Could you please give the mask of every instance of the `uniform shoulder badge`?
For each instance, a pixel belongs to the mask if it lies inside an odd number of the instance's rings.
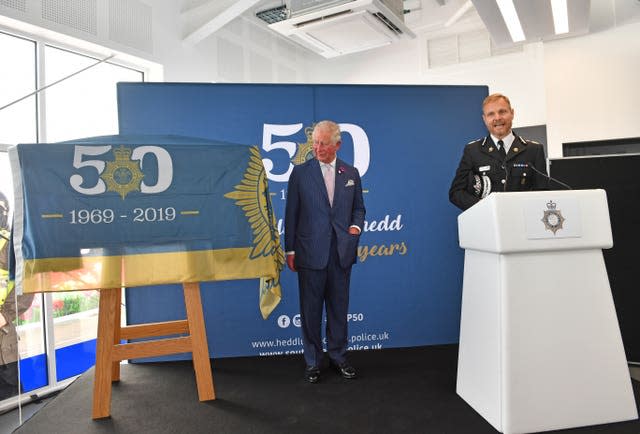
[[[544,211],[543,219],[542,217],[541,221],[545,224],[545,229],[551,231],[555,235],[558,230],[563,229],[563,224],[565,219],[562,215],[560,210],[556,209],[557,207],[556,203],[551,200],[546,204],[547,210]]]
[[[527,139],[523,137],[521,137],[521,140],[525,143],[529,143],[534,144],[541,145],[540,143],[534,140]]]
[[[467,145],[470,145],[474,143],[479,142],[483,140],[483,138],[478,138],[480,139],[475,139],[467,143]]]

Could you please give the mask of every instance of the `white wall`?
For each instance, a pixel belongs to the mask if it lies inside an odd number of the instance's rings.
[[[423,84],[446,85],[488,85],[490,93],[499,92],[509,96],[516,111],[515,126],[526,126],[546,124],[544,90],[544,52],[542,43],[527,44],[522,52],[495,56],[471,62],[429,69],[427,65],[427,44],[425,38],[418,38],[414,40],[376,50],[328,60],[317,60],[310,68],[310,78],[312,82],[325,83],[370,84]],[[482,110],[478,107],[479,116]],[[456,124],[453,118],[452,126]]]
[[[154,58],[164,66],[164,81],[173,82],[229,82],[252,83],[294,83],[306,81],[306,65],[312,54],[292,43],[284,40],[251,20],[242,17],[234,20],[201,42],[192,46],[183,42],[184,31],[180,17],[180,2],[168,2],[164,0],[147,0],[154,10]]]
[[[153,8],[153,59],[164,66],[164,75],[156,81],[179,81],[204,82],[211,81],[215,78],[216,62],[215,57],[210,55],[210,43],[204,43],[195,47],[183,46],[179,17],[180,11],[180,2],[172,1],[153,0],[148,2]]]
[[[430,69],[426,65],[426,41],[419,39],[405,43],[400,51],[400,45],[327,61],[317,60],[311,65],[311,81],[327,83],[449,84],[487,84],[490,92],[500,92],[509,96],[516,111],[514,127],[547,124],[549,158],[562,157],[562,142],[569,142],[631,137],[640,137],[640,23],[629,23],[585,36],[525,45],[523,52],[501,55],[466,63]]]
[[[100,58],[115,54],[114,61],[128,66],[141,67],[150,73],[149,78],[154,81],[217,82],[270,82],[293,83],[306,81],[307,61],[313,54],[265,29],[257,21],[245,18],[236,19],[211,36],[193,46],[183,42],[185,32],[180,1],[154,0],[131,0],[111,2],[100,0],[96,3],[75,1],[64,5],[69,9],[59,11],[54,20],[43,18],[41,0],[26,0],[22,8],[18,3],[0,3],[0,29],[29,38],[35,38],[70,49],[79,49]]]
[[[134,44],[126,45],[128,34],[120,35],[105,31],[114,20],[121,25],[125,20],[123,12],[109,16],[103,7],[99,8],[96,35],[87,37],[87,46],[101,44],[118,52],[120,57],[133,56],[160,64],[165,74],[153,76],[152,80],[199,82],[397,84],[489,85],[489,92],[501,92],[509,96],[516,111],[514,127],[547,124],[549,157],[560,157],[563,142],[640,136],[638,72],[640,68],[640,22],[624,24],[624,13],[617,18],[620,26],[581,37],[525,45],[521,51],[443,67],[429,68],[428,35],[423,33],[415,39],[372,51],[326,60],[278,37],[249,18],[238,18],[195,46],[184,44],[179,2],[160,0],[130,0],[126,5],[140,12],[138,19],[140,23],[147,23],[148,6],[151,10],[152,44],[147,44],[143,33],[138,34]],[[27,32],[37,26],[46,27],[55,33],[48,33],[47,37],[54,41],[59,34],[68,46],[82,37],[82,32],[59,23],[44,22],[35,7],[21,12],[0,5],[0,25],[10,28],[18,19],[33,25],[25,28]],[[28,0],[27,5],[36,4],[35,0]],[[452,118],[451,127],[457,122]]]
[[[570,142],[633,137],[640,137],[640,23],[629,24],[606,31],[577,38],[556,41],[545,45],[545,82],[548,141],[550,145],[550,157],[561,157],[563,142]]]
[[[604,24],[592,23],[594,28],[609,27],[617,20],[619,26],[585,36],[524,45],[523,51],[443,67],[429,68],[427,34],[383,48],[328,60],[292,47],[266,30],[260,30],[252,23],[242,19],[236,20],[194,48],[188,47],[181,43],[180,29],[176,27],[175,15],[180,11],[171,1],[153,0],[152,4],[165,9],[160,24],[154,23],[154,29],[173,29],[170,33],[154,34],[155,57],[165,66],[165,81],[285,82],[368,84],[420,84],[489,85],[489,93],[500,92],[509,96],[516,112],[514,127],[547,124],[549,158],[561,157],[563,142],[632,137],[640,137],[640,79],[640,23],[626,22],[623,13]]]

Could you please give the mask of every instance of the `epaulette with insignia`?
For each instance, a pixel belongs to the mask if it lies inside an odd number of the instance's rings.
[[[483,140],[483,138],[478,138],[480,139],[476,139],[469,142],[466,144],[469,145],[477,142],[481,142],[479,141]]]
[[[525,143],[530,143],[534,144],[541,145],[540,143],[534,140],[527,139],[521,136],[520,135],[520,139]]]

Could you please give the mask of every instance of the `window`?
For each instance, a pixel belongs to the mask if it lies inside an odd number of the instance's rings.
[[[10,171],[6,150],[11,144],[40,142],[48,143],[92,136],[114,134],[118,133],[116,85],[119,81],[144,81],[144,72],[110,62],[102,62],[98,59],[36,40],[0,32],[0,58],[3,66],[0,70],[0,107],[6,107],[0,110],[0,188],[13,208],[13,195]],[[83,372],[95,363],[95,347],[98,295],[98,291],[69,291],[25,296],[23,304],[29,301],[28,309],[21,311],[14,322],[20,339],[20,366],[23,392],[42,394],[49,390],[61,387],[65,380]],[[0,396],[0,412],[9,400],[6,396]],[[51,84],[51,86],[36,94],[36,90]],[[9,104],[32,93],[15,104]],[[72,75],[87,67],[85,71]]]
[[[633,138],[626,138],[579,142],[563,143],[563,157],[581,156],[604,155],[635,154],[640,154],[640,136]]]
[[[116,85],[118,81],[143,81],[143,74],[139,71],[104,62],[99,64],[84,72],[45,90],[46,137],[48,143],[91,136],[118,134],[117,116]],[[72,291],[51,293],[57,374],[58,381],[80,374],[95,363],[95,343],[97,327],[99,291]],[[50,46],[44,46],[44,71],[46,84],[52,83],[91,65],[97,63],[96,59]]]
[[[13,186],[7,150],[8,146],[21,142],[37,142],[37,127],[36,96],[32,95],[20,100],[36,90],[36,42],[0,33],[0,56],[3,66],[0,70],[0,107],[5,107],[0,110],[0,192],[4,197],[8,211],[7,219],[1,223],[2,229],[9,230],[13,209]],[[17,360],[21,360],[19,369],[30,373],[28,380],[22,384],[22,391],[47,385],[47,371],[44,347],[44,330],[42,318],[42,294],[18,296],[9,289],[7,278],[8,244],[4,238],[0,238],[0,243],[5,244],[0,250],[0,313],[3,324],[0,339],[0,344],[4,356],[0,358],[0,367],[3,371],[0,381],[0,401],[11,399],[18,394],[18,365]]]
[[[144,81],[142,72],[104,62],[46,90],[46,142],[53,142],[101,135],[118,134],[117,116],[116,83],[122,81]],[[44,72],[47,85],[97,62],[96,59],[46,45],[44,52]]]
[[[0,107],[4,107],[20,98],[30,94],[36,90],[36,42],[2,33],[0,33],[0,62],[3,66],[0,70]],[[33,95],[10,106],[0,110],[0,144],[33,143],[37,141],[36,112],[36,96]]]

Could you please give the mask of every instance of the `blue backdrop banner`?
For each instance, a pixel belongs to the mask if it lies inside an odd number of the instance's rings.
[[[488,93],[487,86],[383,86],[144,83],[122,83],[117,86],[120,134],[176,134],[252,145],[259,148],[269,184],[278,230],[282,233],[288,178],[293,166],[311,157],[311,129],[316,122],[327,119],[339,122],[344,139],[338,156],[359,169],[365,191],[366,221],[358,252],[359,260],[352,271],[349,320],[349,349],[354,350],[453,343],[458,341],[462,279],[463,252],[458,246],[456,217],[459,211],[448,202],[448,190],[465,144],[486,134],[481,117],[481,103]],[[206,283],[201,287],[211,355],[217,357],[301,353],[297,276],[285,268],[281,275],[282,300],[268,320],[264,322],[255,307],[253,286],[244,281]],[[174,285],[132,288],[127,293],[127,315],[130,323],[180,319],[185,316],[180,288]]]
[[[206,140],[164,136],[108,136],[55,144],[23,144],[10,149],[12,168],[16,177],[16,209],[14,225],[16,285],[17,291],[33,292],[130,287],[153,284],[256,278],[264,278],[259,305],[265,318],[275,308],[280,299],[279,276],[284,260],[270,198],[265,171],[258,148]]]

